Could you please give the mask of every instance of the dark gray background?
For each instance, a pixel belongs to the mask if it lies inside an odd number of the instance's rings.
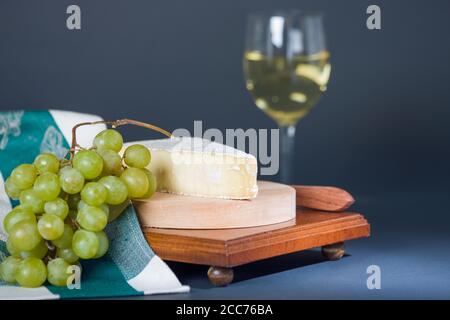
[[[57,108],[98,114],[109,119],[127,117],[145,120],[169,129],[182,127],[192,129],[194,120],[203,120],[205,128],[274,128],[275,124],[255,107],[244,87],[241,62],[246,14],[252,11],[281,8],[315,9],[325,12],[328,45],[332,55],[332,75],[328,91],[319,104],[299,125],[296,145],[297,183],[339,185],[349,190],[358,198],[355,209],[363,211],[373,224],[372,239],[359,241],[362,262],[359,266],[357,257],[342,260],[349,264],[339,279],[350,279],[345,274],[364,278],[367,259],[376,256],[379,264],[406,276],[406,280],[392,275],[392,291],[384,291],[384,297],[408,297],[417,291],[417,296],[449,297],[449,233],[449,195],[450,90],[450,2],[442,0],[430,1],[349,1],[255,0],[231,1],[203,0],[127,1],[123,0],[69,1],[64,0],[42,1],[0,0],[0,110],[17,109]],[[190,297],[232,297],[238,293],[247,297],[264,297],[266,283],[285,283],[279,290],[287,298],[310,297],[310,291],[304,291],[282,277],[293,276],[276,268],[282,264],[296,275],[305,276],[304,269],[286,261],[268,260],[266,267],[271,270],[269,278],[257,277],[221,291],[200,289],[208,285],[197,278],[197,267],[175,266],[182,280],[195,286]],[[351,291],[345,280],[334,287],[323,281],[321,269],[312,269],[308,278],[318,293],[312,297],[339,297],[338,292],[348,293],[342,297],[371,297],[362,284],[362,293]],[[65,28],[66,8],[70,4],[80,4],[82,11],[82,31],[70,31]],[[365,25],[367,5],[376,3],[382,8],[382,31],[368,31]],[[429,259],[419,252],[406,264],[404,250],[428,248]],[[129,140],[147,138],[148,133],[139,129],[126,129]],[[256,281],[256,295],[241,290],[240,285]],[[414,278],[424,285],[417,290],[406,289],[404,283],[414,283]]]

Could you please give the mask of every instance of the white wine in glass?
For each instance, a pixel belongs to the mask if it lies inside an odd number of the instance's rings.
[[[262,110],[278,123],[280,130],[281,170],[281,181],[289,183],[293,173],[293,158],[295,130],[296,122],[307,114],[310,109],[316,105],[322,95],[326,90],[331,70],[331,66],[329,61],[330,55],[325,46],[325,40],[321,14],[305,14],[295,11],[285,13],[263,14],[254,14],[249,17],[248,22],[246,44],[244,55],[244,71],[246,79],[246,88],[251,93],[257,107]]]

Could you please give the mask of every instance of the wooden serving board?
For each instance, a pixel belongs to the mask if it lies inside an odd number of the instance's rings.
[[[214,230],[183,230],[152,228],[143,227],[144,235],[154,251],[163,259],[167,260],[197,264],[210,265],[208,276],[212,283],[218,286],[226,285],[233,280],[233,271],[232,267],[272,257],[317,247],[322,247],[322,252],[326,259],[333,260],[340,259],[344,254],[343,241],[370,236],[370,226],[365,218],[361,214],[347,212],[337,213],[298,208],[295,220],[272,225],[249,228]]]
[[[259,181],[258,185],[259,189],[257,197],[250,200],[229,200],[210,198],[193,197],[163,193],[157,193],[149,200],[139,200],[133,201],[139,216],[140,223],[144,227],[183,229],[215,229],[242,228],[276,224],[294,219],[296,214],[296,190],[289,186],[273,182]]]

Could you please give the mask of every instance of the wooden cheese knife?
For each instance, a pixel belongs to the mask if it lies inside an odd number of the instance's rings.
[[[296,191],[296,200],[297,206],[326,211],[330,211],[335,212],[342,211],[350,207],[355,201],[351,194],[344,190],[336,187],[322,186],[314,186],[292,185]]]

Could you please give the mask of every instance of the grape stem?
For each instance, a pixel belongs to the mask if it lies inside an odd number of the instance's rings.
[[[73,228],[79,230],[77,229],[81,229],[81,228],[77,221],[75,220],[77,219],[70,218],[70,222],[71,222]]]
[[[120,119],[112,121],[107,121],[101,120],[103,121],[88,122],[80,123],[76,125],[72,128],[72,141],[70,151],[70,159],[73,159],[76,149],[83,149],[77,142],[76,135],[76,131],[79,127],[87,125],[105,124],[110,126],[114,128],[124,125],[128,125],[129,124],[138,126],[150,129],[161,133],[165,135],[170,138],[173,136],[170,132],[163,129],[154,125],[135,120],[129,119]]]

